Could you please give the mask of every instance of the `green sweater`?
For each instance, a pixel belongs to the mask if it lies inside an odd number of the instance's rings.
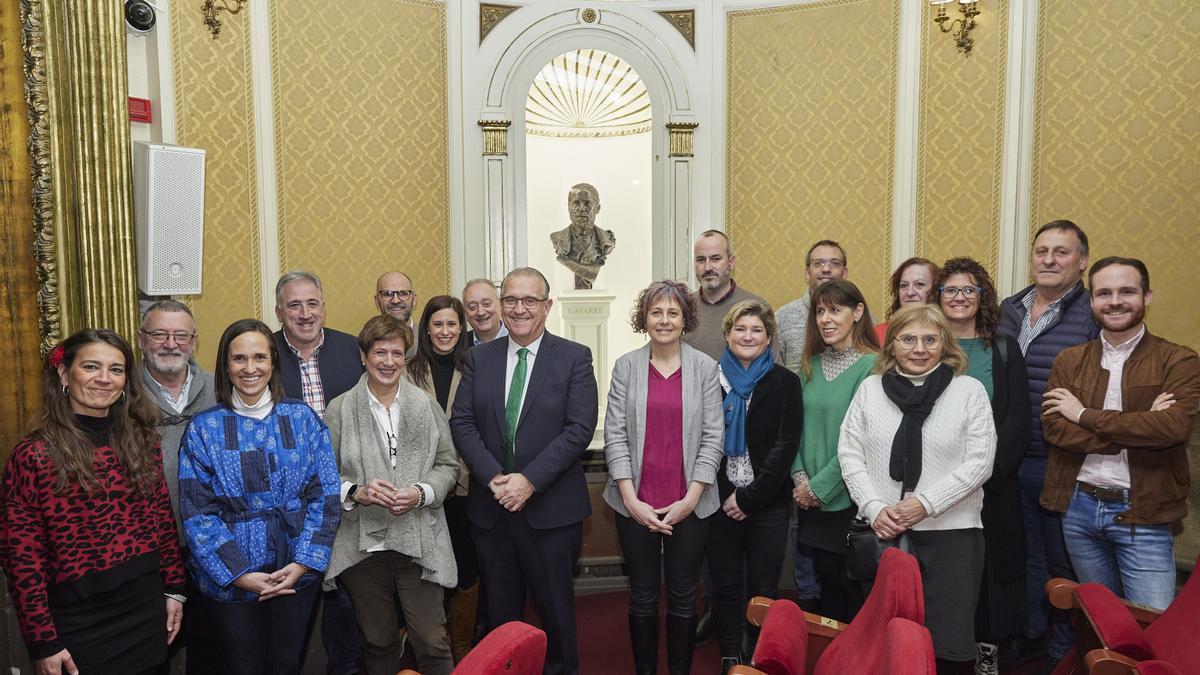
[[[810,488],[820,501],[822,511],[836,511],[848,508],[853,505],[844,482],[837,453],[841,425],[859,384],[869,376],[878,358],[875,354],[866,354],[832,381],[825,381],[818,354],[811,357],[812,378],[804,381],[803,391],[804,421],[800,447],[792,466],[792,474],[803,470],[808,474]]]

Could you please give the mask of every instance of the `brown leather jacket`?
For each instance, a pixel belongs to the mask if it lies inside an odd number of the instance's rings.
[[[1046,509],[1066,513],[1079,471],[1088,453],[1115,454],[1127,448],[1131,488],[1131,508],[1116,517],[1117,522],[1133,524],[1160,524],[1178,521],[1186,516],[1189,485],[1187,445],[1200,403],[1200,359],[1194,350],[1153,336],[1147,330],[1124,365],[1121,388],[1123,411],[1103,410],[1109,372],[1101,368],[1102,346],[1099,339],[1066,349],[1055,358],[1046,391],[1066,387],[1086,407],[1077,425],[1058,414],[1043,414],[1042,421],[1049,454],[1044,487],[1040,501]],[[1177,402],[1166,410],[1150,412],[1154,399],[1162,392],[1174,393]]]

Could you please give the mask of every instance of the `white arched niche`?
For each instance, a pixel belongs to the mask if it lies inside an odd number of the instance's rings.
[[[526,196],[528,190],[525,139],[525,103],[536,74],[556,56],[577,49],[596,49],[615,55],[633,67],[645,83],[654,113],[651,133],[652,163],[652,242],[650,278],[686,278],[688,274],[694,198],[692,156],[672,156],[667,124],[694,123],[696,116],[687,75],[687,60],[696,58],[687,43],[670,24],[652,12],[638,8],[607,9],[602,3],[600,9],[576,8],[555,10],[531,4],[506,17],[488,36],[478,53],[482,64],[492,64],[482,82],[479,122],[508,122],[506,155],[487,155],[481,136],[463,138],[465,155],[479,149],[481,210],[476,226],[465,225],[468,243],[474,230],[486,243],[480,252],[488,275],[498,279],[511,268],[526,264],[529,246],[543,243],[529,241]],[[632,299],[622,298],[615,305],[622,313]],[[567,223],[564,192],[562,223]],[[618,197],[602,195],[602,204]],[[468,208],[466,223],[473,221]]]

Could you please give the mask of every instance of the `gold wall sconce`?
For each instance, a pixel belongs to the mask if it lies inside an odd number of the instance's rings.
[[[930,4],[937,7],[937,13],[934,19],[942,33],[952,33],[959,51],[969,55],[972,49],[974,40],[971,36],[971,32],[976,26],[975,17],[981,12],[977,7],[977,0],[930,0]],[[946,4],[957,2],[962,17],[951,22],[946,10]]]
[[[230,15],[238,14],[243,8],[247,0],[204,0],[201,8],[204,18],[204,23],[211,33],[214,40],[218,38],[221,27],[221,22],[217,17],[220,12],[224,11],[228,11]]]

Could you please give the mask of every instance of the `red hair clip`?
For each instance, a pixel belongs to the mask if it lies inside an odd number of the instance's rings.
[[[60,343],[54,347],[48,356],[48,364],[53,368],[57,369],[62,364],[65,351],[64,345]]]

